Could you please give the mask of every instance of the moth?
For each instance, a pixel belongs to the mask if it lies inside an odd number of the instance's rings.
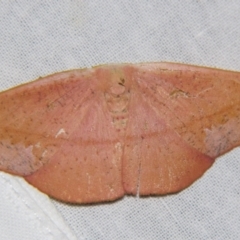
[[[217,157],[240,145],[240,73],[231,71],[173,63],[141,63],[137,64],[118,64],[102,65],[88,69],[72,70],[53,74],[0,93],[0,170],[12,174],[24,177],[29,183],[50,196],[61,201],[73,203],[93,203],[117,200],[126,194],[143,196],[154,195],[162,195],[178,192],[186,188],[203,175],[206,170],[211,167]]]

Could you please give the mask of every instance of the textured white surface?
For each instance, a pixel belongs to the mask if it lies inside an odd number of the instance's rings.
[[[121,62],[175,61],[236,70],[240,70],[240,16],[240,5],[238,0],[232,1],[187,1],[175,0],[171,1],[123,0],[88,1],[84,0],[49,1],[45,0],[21,0],[17,1],[0,1],[0,90],[58,71],[106,63]],[[85,206],[71,206],[49,199],[18,178],[0,172],[0,239],[148,239],[240,239],[240,149],[238,148],[218,159],[215,165],[197,182],[186,190],[176,195],[141,199],[128,197],[114,203]]]

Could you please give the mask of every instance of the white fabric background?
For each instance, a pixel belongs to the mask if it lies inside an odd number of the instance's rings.
[[[71,0],[60,1],[34,0],[0,1],[0,89],[3,90],[54,72],[106,63],[161,61],[182,62],[236,70],[240,70],[240,1],[210,1],[205,0],[193,1],[174,0],[170,1],[148,0]],[[114,203],[85,206],[77,205],[72,206],[54,201],[27,184],[24,180],[0,172],[0,239],[35,239],[185,239],[240,239],[240,147],[218,159],[215,165],[198,181],[188,189],[176,195],[140,199],[131,197],[127,197]]]

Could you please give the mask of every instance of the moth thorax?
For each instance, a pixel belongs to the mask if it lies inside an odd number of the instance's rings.
[[[121,133],[125,132],[126,127],[128,120],[128,110],[130,95],[130,91],[127,91],[123,83],[125,83],[124,82],[120,80],[119,83],[117,83],[110,87],[106,93],[105,91],[105,98],[107,105],[107,107],[112,117],[112,122],[116,130]]]

